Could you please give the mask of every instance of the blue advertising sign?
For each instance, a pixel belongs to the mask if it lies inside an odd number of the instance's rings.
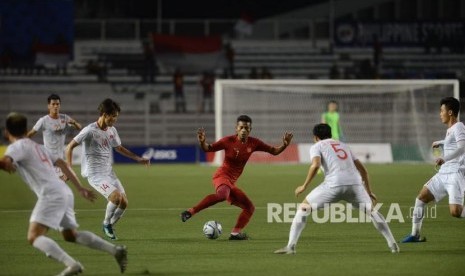
[[[185,163],[206,162],[206,156],[204,152],[194,145],[188,145],[186,146],[142,146],[126,147],[130,150],[136,154],[145,158],[150,159],[151,163]],[[118,153],[114,153],[114,163],[134,163],[134,161]]]
[[[444,44],[463,43],[463,38],[465,34],[465,22],[433,22],[429,21],[419,22],[387,22],[383,21],[379,22],[373,21],[369,22],[345,21],[337,21],[335,25],[334,37],[336,46],[348,46],[371,47],[376,36],[383,46],[408,47],[421,47],[428,43],[433,44],[437,43]]]

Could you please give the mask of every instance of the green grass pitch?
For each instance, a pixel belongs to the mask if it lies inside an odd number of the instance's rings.
[[[116,226],[120,244],[127,244],[129,252],[129,263],[126,275],[465,275],[465,221],[450,217],[446,198],[437,205],[437,217],[424,219],[423,232],[429,242],[418,244],[400,244],[401,254],[390,254],[383,238],[370,223],[333,223],[319,224],[309,221],[298,245],[296,255],[276,255],[271,252],[287,244],[290,223],[267,223],[267,203],[285,203],[300,202],[303,198],[296,199],[293,194],[295,187],[304,181],[308,167],[303,165],[258,165],[248,164],[238,184],[251,198],[257,209],[246,231],[253,239],[246,241],[227,241],[228,235],[239,213],[238,208],[221,203],[200,213],[184,224],[178,218],[181,211],[195,204],[207,194],[212,192],[211,179],[214,167],[198,165],[153,165],[149,168],[137,165],[115,166],[115,170],[126,189],[129,200],[129,208],[122,220]],[[18,177],[0,172],[0,275],[53,275],[62,270],[62,265],[46,257],[27,243],[26,235],[29,216],[36,197]],[[408,216],[408,211],[421,187],[434,174],[433,165],[392,164],[392,165],[368,165],[374,191],[383,204],[398,203],[404,216]],[[85,266],[84,275],[118,275],[118,268],[112,257],[100,252],[64,242],[59,234],[51,230],[50,235],[68,252]],[[94,204],[76,197],[77,217],[81,227],[101,235],[101,223],[106,203],[101,196]],[[224,234],[217,240],[209,240],[203,237],[202,226],[208,220],[218,220],[223,226]],[[389,224],[393,233],[398,241],[411,231],[411,218],[405,218],[405,224],[395,220]],[[320,182],[323,176],[319,175],[311,188]],[[380,213],[387,214],[388,208],[382,207]]]

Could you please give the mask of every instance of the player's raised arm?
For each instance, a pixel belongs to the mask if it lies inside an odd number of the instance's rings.
[[[281,146],[277,147],[272,147],[270,153],[273,155],[278,155],[284,151],[291,142],[291,141],[293,137],[293,133],[291,132],[285,132],[282,139],[283,139],[283,143]]]
[[[119,153],[137,162],[145,165],[148,166],[150,165],[150,160],[146,158],[141,157],[132,152],[123,146],[121,145],[114,148]]]
[[[321,165],[321,157],[319,156],[315,156],[312,160],[312,164],[310,165],[308,173],[303,185],[297,187],[295,191],[295,193],[296,197],[306,189],[307,187],[311,182],[317,173]]]
[[[210,150],[210,146],[206,141],[205,129],[203,128],[199,128],[197,132],[197,136],[199,143],[200,147],[205,151],[209,151]]]

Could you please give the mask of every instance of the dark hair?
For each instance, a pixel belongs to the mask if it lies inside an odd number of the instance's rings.
[[[50,104],[51,101],[54,100],[59,100],[61,103],[61,100],[59,96],[60,95],[55,94],[51,94],[47,99],[47,102]]]
[[[331,127],[327,124],[325,124],[321,123],[314,126],[313,131],[313,135],[317,137],[321,140],[325,139],[332,138],[331,129]]]
[[[237,119],[237,124],[240,121],[252,124],[252,120],[249,116],[245,115],[240,115]]]
[[[27,132],[27,117],[22,114],[14,112],[12,112],[7,116],[6,121],[6,128],[9,133],[13,136],[18,137],[25,135]]]
[[[445,105],[446,109],[452,111],[453,115],[458,118],[458,114],[460,109],[460,101],[453,97],[444,97],[440,102],[440,106]]]
[[[100,115],[106,114],[111,115],[118,113],[120,113],[121,110],[119,104],[115,102],[111,99],[107,98],[99,105],[98,109],[100,113]]]
[[[330,104],[334,104],[338,106],[338,102],[334,100],[331,100],[327,102],[327,108],[328,108]]]

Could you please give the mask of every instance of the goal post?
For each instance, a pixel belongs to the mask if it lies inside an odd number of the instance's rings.
[[[264,162],[307,162],[309,144],[313,143],[311,131],[314,125],[321,122],[321,116],[330,101],[338,101],[341,125],[344,135],[343,141],[360,147],[372,148],[371,152],[363,152],[364,161],[373,161],[380,155],[389,154],[387,147],[392,155],[392,161],[430,161],[432,157],[431,145],[432,141],[443,139],[445,128],[439,120],[439,102],[443,97],[452,96],[459,99],[459,82],[455,80],[292,80],[288,79],[260,80],[219,80],[215,81],[215,136],[217,140],[224,136],[234,134],[236,119],[241,114],[248,114],[253,120],[251,136],[257,137],[270,144],[280,145],[284,131],[294,132],[293,148],[279,158],[267,154],[253,153],[251,161]],[[214,159],[214,164],[222,164],[222,152],[217,152]]]

